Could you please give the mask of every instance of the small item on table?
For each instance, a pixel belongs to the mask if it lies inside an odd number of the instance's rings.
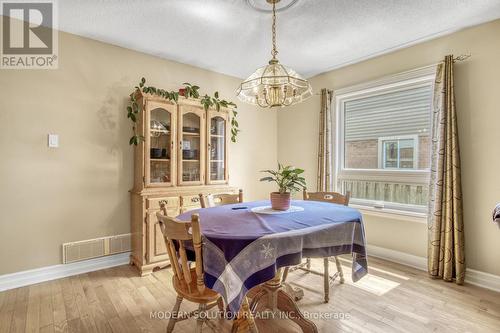
[[[230,209],[235,210],[241,210],[249,208],[244,206],[243,206],[241,207],[233,207]]]

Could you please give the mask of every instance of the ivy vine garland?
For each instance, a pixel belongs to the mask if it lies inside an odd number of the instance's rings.
[[[135,87],[135,91],[131,94],[129,104],[127,107],[127,116],[133,123],[133,135],[129,141],[129,145],[137,145],[142,141],[144,141],[144,136],[138,135],[136,125],[140,109],[136,97],[140,93],[156,95],[176,103],[180,97],[179,92],[173,91],[168,91],[151,86],[145,86],[146,80],[143,76],[138,86]],[[219,98],[219,94],[216,90],[213,97],[206,94],[200,99],[200,103],[206,112],[210,107],[214,107],[216,111],[220,111],[221,107],[231,108],[233,116],[231,118],[231,141],[236,143],[236,137],[240,131],[238,121],[236,120],[237,112],[236,110],[237,106],[234,102],[227,101]],[[188,98],[191,97],[197,99],[200,97],[199,91],[200,87],[189,83],[183,83],[184,87],[184,98]]]

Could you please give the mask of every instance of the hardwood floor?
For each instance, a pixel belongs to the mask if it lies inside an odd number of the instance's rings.
[[[500,332],[500,293],[469,285],[463,286],[429,279],[425,272],[370,257],[369,264],[370,274],[354,285],[351,281],[349,261],[343,260],[346,284],[340,286],[337,281],[331,289],[329,305],[323,303],[322,277],[297,271],[290,274],[288,281],[304,289],[305,297],[299,303],[301,310],[309,312],[321,332]],[[171,287],[171,274],[169,269],[156,272],[151,276],[142,278],[138,277],[134,267],[122,266],[11,290],[0,293],[0,332],[142,332],[165,332],[168,319],[149,318],[152,311],[170,311],[175,301],[175,293]],[[299,332],[287,319],[274,320],[256,319],[260,332]],[[174,332],[193,332],[196,321],[192,319],[178,323]],[[219,332],[230,331],[230,322],[218,321]],[[196,307],[184,300],[181,310],[191,311]],[[322,260],[313,260],[313,266],[322,269]],[[208,333],[210,328],[203,328]]]

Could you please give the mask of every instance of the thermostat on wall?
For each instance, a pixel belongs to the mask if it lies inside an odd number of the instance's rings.
[[[59,146],[59,136],[56,134],[48,134],[48,147],[53,148],[58,148]]]

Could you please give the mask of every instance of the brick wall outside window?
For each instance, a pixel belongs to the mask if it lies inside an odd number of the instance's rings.
[[[378,149],[378,139],[371,139],[369,140],[364,140],[346,141],[345,146],[345,168],[360,169],[378,169],[378,160],[380,155]],[[418,157],[418,169],[426,169],[430,167],[430,139],[429,135],[419,136]]]

